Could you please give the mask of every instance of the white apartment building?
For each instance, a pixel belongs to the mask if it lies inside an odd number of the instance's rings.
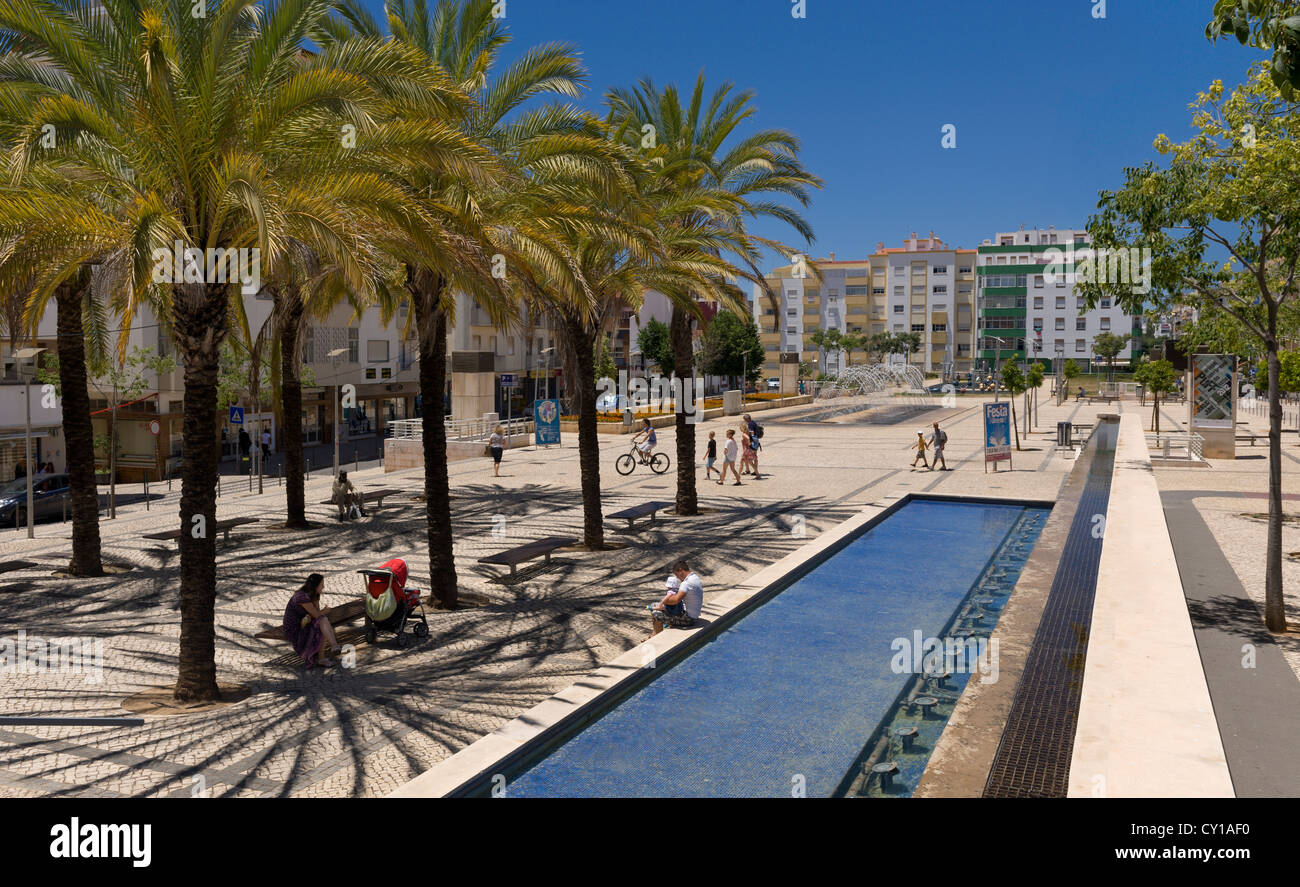
[[[1102,299],[1096,308],[1086,311],[1078,287],[1074,264],[1065,265],[1064,274],[1051,274],[1048,267],[1066,248],[1086,249],[1092,240],[1084,229],[1058,229],[1053,227],[998,233],[978,247],[979,313],[979,358],[984,367],[993,367],[1015,357],[1042,358],[1048,361],[1072,359],[1086,372],[1099,363],[1092,348],[1096,336],[1104,331],[1129,338],[1128,347],[1115,358],[1116,364],[1128,363],[1133,353],[1134,318],[1109,299]]]

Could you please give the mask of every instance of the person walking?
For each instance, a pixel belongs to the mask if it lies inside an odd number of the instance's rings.
[[[749,456],[750,472],[756,479],[760,479],[758,464],[758,456],[762,446],[760,440],[762,436],[762,428],[747,412],[743,418],[748,434],[750,451]]]
[[[931,436],[931,442],[933,449],[933,453],[930,468],[932,470],[942,464],[941,470],[948,470],[944,456],[944,447],[946,443],[947,437],[946,433],[940,428],[939,424],[936,420],[933,424],[933,432]]]
[[[706,480],[711,480],[711,474],[714,469],[717,457],[717,443],[715,439],[715,432],[709,431],[705,457],[706,469]]]
[[[250,436],[242,426],[239,431],[238,440],[238,448],[240,456],[240,473],[244,473],[244,468],[247,464],[251,472],[251,460],[250,460],[252,441]]]
[[[494,462],[494,477],[499,477],[499,471],[505,445],[506,439],[503,426],[499,425],[495,428],[489,439],[489,450]]]
[[[929,466],[926,456],[927,445],[923,431],[917,432],[918,441],[910,447],[918,452],[911,465],[914,469],[918,460],[922,462],[928,470]]]
[[[269,428],[264,428],[261,435],[261,441],[262,453],[264,462],[269,460],[271,454],[272,436]]]
[[[718,484],[723,485],[727,475],[728,467],[736,479],[734,485],[742,485],[737,468],[738,445],[735,439],[735,429],[726,429],[726,440],[724,444],[724,460],[722,470]]]

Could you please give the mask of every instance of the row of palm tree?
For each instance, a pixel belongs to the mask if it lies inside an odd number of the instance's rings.
[[[781,130],[738,131],[754,112],[752,95],[725,85],[709,91],[701,74],[688,100],[646,79],[630,90],[610,90],[600,117],[575,107],[587,79],[574,48],[558,44],[532,48],[506,66],[499,58],[510,37],[491,0],[388,0],[378,21],[357,0],[99,0],[0,0],[0,128],[8,174],[0,190],[0,287],[26,292],[24,322],[32,330],[53,298],[57,311],[64,422],[72,471],[73,572],[87,576],[101,572],[88,397],[83,401],[86,347],[122,349],[145,307],[170,330],[185,383],[180,519],[180,649],[176,698],[183,701],[218,699],[214,629],[218,371],[223,342],[233,336],[258,354],[238,281],[199,279],[159,282],[152,256],[178,242],[188,249],[258,249],[265,288],[273,299],[270,375],[285,417],[287,526],[307,527],[301,452],[301,338],[306,324],[345,301],[394,321],[405,304],[408,331],[419,338],[419,383],[424,404],[441,404],[446,385],[447,334],[459,294],[470,296],[504,330],[544,313],[555,321],[577,394],[585,545],[603,547],[593,347],[615,305],[637,305],[648,287],[673,300],[672,335],[678,374],[692,376],[692,326],[700,299],[743,310],[742,279],[765,286],[758,264],[764,248],[791,250],[750,230],[754,218],[776,218],[810,241],[807,221],[781,197],[805,206],[820,181],[800,165],[798,140]],[[425,409],[423,436],[431,592],[445,608],[458,603],[443,418],[438,409]],[[696,513],[693,427],[678,415],[678,513]]]

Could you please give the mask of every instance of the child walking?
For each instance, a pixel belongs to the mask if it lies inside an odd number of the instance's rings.
[[[706,470],[706,480],[710,480],[716,462],[717,454],[717,443],[715,439],[715,432],[709,431],[705,456]]]
[[[928,446],[925,440],[924,432],[918,432],[918,441],[911,448],[916,450],[917,454],[910,466],[915,468],[918,460],[929,470],[929,463],[926,457],[926,451]]]

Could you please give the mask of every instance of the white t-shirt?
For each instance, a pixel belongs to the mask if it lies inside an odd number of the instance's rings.
[[[738,447],[734,438],[728,438],[724,445],[724,457],[726,461],[735,461],[736,459]]]
[[[682,601],[687,615],[694,619],[700,618],[704,591],[701,579],[696,573],[692,572],[680,583],[678,591],[686,593]]]
[[[494,432],[490,437],[489,442],[490,447],[497,448],[503,448],[503,435]]]

